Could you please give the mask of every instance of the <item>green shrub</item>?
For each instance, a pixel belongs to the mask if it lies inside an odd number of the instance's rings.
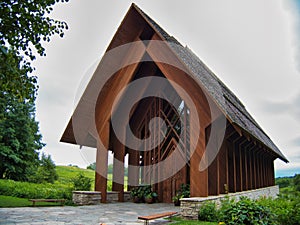
[[[55,164],[51,158],[51,156],[43,153],[36,172],[32,175],[29,177],[29,181],[36,183],[54,183],[58,178],[57,171],[56,173],[56,168]]]
[[[8,180],[0,180],[0,195],[12,196],[16,197],[32,199],[37,198],[51,198],[58,199],[62,198],[70,200],[72,199],[72,187],[68,186],[69,185],[53,184],[37,184],[33,183],[16,181]]]
[[[86,177],[81,173],[79,173],[73,180],[74,190],[86,191],[90,191],[91,189],[91,184],[92,180],[90,178]]]
[[[292,186],[293,181],[293,177],[278,177],[280,178],[276,178],[275,182],[277,186],[278,184],[280,188],[282,188]]]
[[[200,207],[198,215],[198,220],[202,221],[217,222],[218,220],[218,212],[216,208],[216,204],[213,202],[209,202],[205,203]]]
[[[276,222],[276,224],[283,225],[293,225],[300,224],[300,197],[296,195],[292,196],[281,196],[277,199],[263,198],[258,201],[258,204],[262,206],[267,207],[274,213],[274,219]]]
[[[226,225],[231,225],[229,224],[235,225],[250,224],[248,225],[265,224],[263,225],[271,224],[275,224],[274,218],[276,218],[274,216],[268,208],[257,203],[257,202],[244,197],[243,196],[240,200],[240,201],[232,203],[231,207],[227,207],[222,213],[222,217],[221,219],[223,223],[224,221]]]
[[[293,181],[294,187],[296,191],[300,192],[300,174],[296,174],[293,179]]]

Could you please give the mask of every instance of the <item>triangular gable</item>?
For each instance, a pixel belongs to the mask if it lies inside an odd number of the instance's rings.
[[[136,32],[140,32],[138,27],[133,26],[132,20],[139,18],[140,26],[150,26],[154,32],[160,39],[168,42],[168,45],[178,59],[187,69],[204,87],[221,110],[226,116],[229,121],[244,135],[250,139],[254,139],[275,153],[282,161],[289,162],[286,158],[247,111],[243,104],[240,101],[212,71],[188,48],[183,46],[173,37],[166,32],[146,14],[133,3],[130,8],[110,44],[106,52],[113,49],[118,46],[135,41]],[[75,136],[73,132],[72,122],[70,121],[61,139],[62,142],[65,142],[93,147],[97,147],[91,137],[98,134],[94,129],[90,130],[90,124],[92,120],[90,112],[94,110],[93,108],[96,99],[91,100],[89,91],[94,83],[101,78],[101,70],[106,63],[102,60],[88,85],[73,114],[72,118],[80,116],[82,120],[80,123],[83,128],[81,134]],[[150,38],[155,34],[143,31],[139,35],[145,39]],[[137,57],[142,57],[142,45],[139,53]],[[132,65],[131,76],[136,65]],[[128,76],[124,84],[128,83],[130,79]],[[112,62],[121,65],[125,62]],[[115,87],[114,91],[121,87]],[[123,52],[124,56],[129,54]]]

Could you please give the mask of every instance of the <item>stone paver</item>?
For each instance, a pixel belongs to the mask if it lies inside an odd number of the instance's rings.
[[[137,204],[129,202],[125,203],[115,203],[86,206],[73,207],[69,206],[59,207],[35,207],[13,208],[0,208],[0,224],[6,224],[13,225],[11,224],[34,225],[48,225],[52,224],[63,225],[69,225],[73,224],[80,225],[98,225],[102,223],[109,225],[142,225],[143,221],[138,220],[136,217],[169,211],[180,211],[179,207],[175,207],[171,204],[158,203],[154,204]],[[169,222],[163,219],[159,219],[157,220],[151,221],[151,225],[165,224]]]

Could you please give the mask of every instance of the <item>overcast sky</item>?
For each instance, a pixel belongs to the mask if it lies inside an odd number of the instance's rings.
[[[156,0],[146,1],[138,0],[134,2],[159,24],[170,34],[174,36],[184,45],[189,46],[205,63],[238,97],[244,104],[248,110],[283,153],[289,159],[290,163],[286,164],[279,160],[275,160],[276,176],[300,174],[300,84],[300,0],[229,0],[225,1],[211,0],[195,0],[191,1],[167,0]],[[37,102],[37,118],[40,123],[40,130],[43,136],[43,141],[47,144],[43,151],[50,154],[57,165],[65,165],[72,164],[83,167],[95,161],[95,151],[93,150],[59,142],[61,136],[67,124],[74,109],[75,103],[87,83],[95,65],[104,53],[109,43],[130,6],[132,2],[125,0],[71,0],[66,4],[57,4],[51,17],[68,22],[69,28],[63,39],[55,37],[50,43],[45,44],[47,56],[36,60],[35,64],[40,86]]]

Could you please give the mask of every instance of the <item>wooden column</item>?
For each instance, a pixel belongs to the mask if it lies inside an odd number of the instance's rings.
[[[139,184],[139,152],[135,150],[130,150],[132,149],[128,150],[129,154],[129,160],[128,158],[129,163],[128,168],[128,186],[127,190],[129,191],[130,190],[134,187],[138,186]]]
[[[257,168],[258,174],[257,172],[258,180],[258,188],[261,188],[262,186],[262,176],[261,161],[261,157],[260,150],[258,150],[257,155]]]
[[[212,161],[208,168],[208,194],[211,195],[219,195],[219,152],[215,157],[214,159],[209,159],[209,162]],[[214,141],[213,142],[213,144],[210,150],[207,145],[206,148],[206,152],[209,154],[207,155],[212,154],[212,152],[216,151],[217,147],[217,140],[218,142],[217,134],[211,134],[211,126],[210,126],[206,128],[206,145],[209,139]]]
[[[219,195],[219,171],[219,155],[216,156],[216,157],[210,165],[209,164],[208,171],[208,194],[211,195]]]
[[[229,192],[233,193],[236,192],[236,170],[235,155],[234,146],[232,142],[228,142],[227,146],[228,148],[228,176],[229,183],[228,181],[229,187]]]
[[[242,170],[242,189],[243,191],[248,190],[248,170],[247,165],[248,165],[247,161],[248,159],[246,155],[246,151],[244,147],[242,146],[244,145],[240,145],[241,153]]]
[[[271,177],[272,175],[271,179],[272,177],[271,184],[273,187],[275,184],[275,175],[274,166],[274,162],[272,159],[271,166]]]
[[[224,140],[220,150],[218,159],[219,161],[219,193],[224,194],[226,193],[226,191],[229,191],[229,182],[228,178],[229,174],[228,162],[228,158],[227,145],[225,140]],[[225,186],[226,186],[226,190],[225,191]]]
[[[205,171],[200,171],[199,168],[199,164],[202,157],[205,151],[205,131],[201,123],[201,128],[199,136],[195,131],[193,120],[194,120],[193,115],[191,115],[191,149],[195,149],[192,155],[191,154],[190,164],[191,162],[190,171],[190,189],[191,197],[207,197],[208,195],[208,169],[203,170]]]
[[[253,160],[252,156],[252,152],[249,150],[251,149],[250,146],[247,150],[248,162],[248,190],[254,189],[253,188],[253,165],[252,160]]]
[[[256,189],[257,187],[257,173],[256,168],[257,170],[256,159],[257,161],[255,150],[254,148],[251,149],[252,153],[252,174],[253,172],[252,177],[252,189]]]
[[[113,135],[112,142],[112,147],[114,152],[113,165],[113,180],[112,189],[113,191],[117,191],[119,194],[119,202],[123,202],[124,200],[124,162],[125,152],[125,148],[124,144],[121,143],[115,135]]]
[[[236,173],[236,191],[238,192],[242,191],[242,168],[241,151],[240,146],[237,144],[235,144],[235,157]]]
[[[107,177],[108,157],[109,136],[110,128],[110,123],[106,122],[101,133],[99,134],[99,138],[100,138],[103,145],[97,143],[96,165],[95,182],[95,191],[100,191],[101,193],[101,201],[102,203],[106,203],[107,199]]]
[[[267,185],[267,181],[266,168],[267,164],[266,166],[266,156],[267,155],[263,154],[262,162],[263,174],[263,187],[266,187]]]

